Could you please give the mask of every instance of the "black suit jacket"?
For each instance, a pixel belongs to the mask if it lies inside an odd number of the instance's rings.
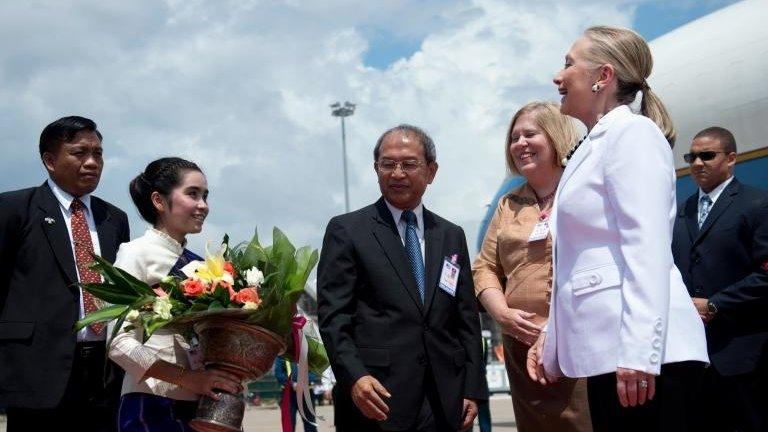
[[[59,204],[46,182],[42,186],[0,194],[0,405],[35,408],[50,408],[58,405],[62,398],[69,378],[75,352],[76,334],[72,329],[79,316],[79,293],[76,267],[68,232]],[[129,228],[126,214],[116,207],[96,197],[91,197],[91,208],[98,233],[101,255],[111,262],[115,257],[119,244],[129,240]]]
[[[691,196],[679,209],[674,228],[673,251],[675,262],[681,273],[691,296],[710,299],[718,308],[718,313],[706,326],[708,349],[711,362],[718,372],[727,376],[750,372],[755,369],[768,338],[765,302],[768,294],[768,193],[742,184],[734,178],[717,199],[700,230],[697,223],[698,207],[698,192]]]
[[[463,399],[487,399],[487,387],[483,371],[479,321],[465,236],[461,228],[424,209],[426,289],[423,305],[406,257],[406,252],[391,214],[382,198],[374,204],[354,212],[333,218],[328,225],[318,266],[318,310],[321,334],[343,397],[337,412],[361,415],[348,396],[351,386],[360,377],[370,374],[379,380],[391,393],[389,418],[380,425],[384,429],[401,429],[411,426],[419,413],[424,394],[425,373],[432,373],[448,421],[455,427],[459,426]],[[459,278],[455,298],[437,287],[444,258],[458,254]]]

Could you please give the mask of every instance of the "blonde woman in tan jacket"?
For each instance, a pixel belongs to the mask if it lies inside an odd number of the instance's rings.
[[[551,240],[547,223],[567,152],[575,144],[577,133],[570,118],[560,114],[558,105],[544,102],[532,102],[521,108],[512,118],[505,142],[506,163],[510,173],[522,175],[527,182],[501,199],[486,234],[481,251],[472,267],[477,297],[503,331],[504,352],[518,431],[592,431],[587,403],[586,384],[583,380],[564,379],[550,386],[542,386],[528,378],[525,361],[529,346],[535,342],[548,317],[552,270]]]

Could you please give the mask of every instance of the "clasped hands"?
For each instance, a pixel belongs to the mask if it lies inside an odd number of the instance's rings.
[[[504,308],[495,318],[501,327],[503,333],[510,335],[519,341],[529,346],[533,345],[541,333],[541,326],[536,324],[531,319],[537,315],[531,312],[527,312],[523,310],[511,308]]]
[[[647,401],[652,400],[655,394],[655,375],[636,370],[618,367],[616,373],[616,389],[620,404],[624,407],[631,407],[642,405]],[[543,385],[556,381],[558,378],[550,375],[544,370],[542,359],[544,341],[547,333],[543,332],[539,337],[533,346],[529,349],[526,361],[526,368],[531,379]]]
[[[389,392],[377,379],[370,375],[365,375],[357,380],[353,385],[351,391],[352,400],[361,412],[368,418],[378,421],[382,421],[386,420],[390,409],[385,401],[393,397]],[[461,431],[468,430],[472,425],[477,414],[478,410],[476,402],[464,398],[463,403],[462,422],[459,429]]]

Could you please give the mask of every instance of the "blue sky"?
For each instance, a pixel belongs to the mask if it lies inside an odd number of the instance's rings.
[[[640,4],[635,11],[634,29],[650,41],[676,28],[728,5],[736,2],[738,0],[698,0],[664,1],[658,0]]]
[[[634,8],[634,19],[633,28],[650,41],[689,22],[713,12],[738,0],[655,0],[633,5],[629,5],[628,8]],[[378,69],[384,69],[401,58],[407,58],[419,50],[422,40],[419,34],[396,35],[384,27],[363,27],[361,31],[369,42],[369,49],[364,55],[364,61],[366,65]]]
[[[189,239],[192,250],[201,251],[205,242],[229,233],[233,239],[249,239],[256,225],[264,235],[277,225],[296,243],[320,247],[327,220],[345,210],[339,122],[330,112],[329,103],[348,100],[357,104],[356,113],[346,122],[350,206],[357,210],[381,196],[372,164],[372,148],[381,132],[404,121],[425,128],[436,141],[440,170],[424,199],[426,207],[462,226],[472,244],[487,206],[505,175],[504,138],[511,114],[531,100],[555,100],[559,97],[552,81],[569,46],[589,24],[633,26],[649,39],[731,2],[724,0],[658,2],[650,0],[359,0],[283,1],[219,0],[215,1],[143,0],[94,2],[90,0],[37,0],[33,2],[0,1],[0,152],[0,192],[39,185],[46,176],[35,147],[42,127],[61,116],[77,114],[94,119],[104,135],[105,169],[96,194],[128,212],[134,238],[145,229],[127,192],[127,183],[155,158],[172,155],[196,161],[204,170],[209,181],[211,211],[202,233]]]

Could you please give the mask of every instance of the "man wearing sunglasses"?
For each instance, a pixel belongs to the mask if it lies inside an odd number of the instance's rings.
[[[694,136],[690,152],[683,157],[690,165],[692,177],[700,188],[679,209],[674,228],[673,245],[674,258],[696,307],[705,324],[711,367],[706,369],[695,405],[700,413],[696,430],[729,431],[758,431],[767,426],[766,409],[759,382],[768,359],[759,360],[768,353],[768,330],[763,317],[767,312],[764,307],[768,287],[768,193],[740,183],[733,175],[736,158],[736,142],[730,131],[720,127],[709,127]]]

